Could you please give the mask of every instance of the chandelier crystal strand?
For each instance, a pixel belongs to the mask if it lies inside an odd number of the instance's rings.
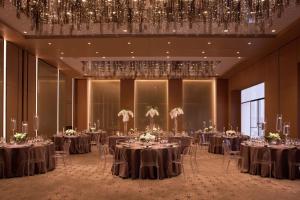
[[[172,34],[177,33],[186,33],[191,30],[198,34],[200,26],[207,32],[211,32],[214,26],[227,30],[233,26],[236,33],[240,27],[248,27],[250,23],[256,26],[259,31],[264,31],[266,27],[271,26],[274,18],[280,18],[286,7],[300,5],[300,0],[47,0],[43,1],[39,0],[15,0],[10,2],[16,7],[16,15],[21,18],[21,13],[30,18],[32,23],[32,29],[41,32],[45,25],[45,30],[50,28],[52,33],[55,27],[60,27],[60,32],[66,31],[64,26],[68,26],[70,33],[74,31],[88,30],[94,26],[99,26],[99,33],[103,34],[108,33],[150,33],[154,34],[159,33],[167,33]],[[0,0],[0,6],[9,0]]]
[[[193,79],[215,77],[216,75],[215,68],[221,61],[81,61],[82,65],[82,71],[85,76],[93,77],[101,79],[121,78],[119,79],[133,78],[154,79],[156,78],[167,79],[174,78],[172,79],[188,78]]]

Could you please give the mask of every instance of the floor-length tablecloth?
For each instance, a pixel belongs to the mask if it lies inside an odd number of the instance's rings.
[[[69,149],[70,154],[80,154],[87,153],[91,152],[91,136],[83,134],[82,135],[76,136],[65,136],[57,135],[53,136],[53,140],[55,144],[55,148],[58,152],[59,151],[63,150],[64,141],[66,140],[70,140],[71,141],[70,150]]]

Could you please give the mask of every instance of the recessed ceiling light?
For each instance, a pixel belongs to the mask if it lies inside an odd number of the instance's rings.
[[[166,43],[169,45],[172,43],[169,41]]]
[[[239,50],[238,52],[237,50],[236,54],[240,54]]]
[[[63,57],[60,57],[60,59],[63,59]]]
[[[203,54],[205,54],[205,51],[200,52]]]
[[[228,29],[224,29],[224,30],[222,31],[226,33],[230,31]]]
[[[253,43],[249,41],[248,44],[249,45],[251,45]]]
[[[103,56],[101,57],[104,59],[107,57]]]
[[[94,53],[99,54],[99,52],[97,51]]]
[[[209,45],[213,44],[209,41],[208,44]]]
[[[59,53],[62,55],[64,55],[64,52]]]
[[[238,57],[238,59],[241,59],[241,57]]]
[[[167,51],[164,53],[168,54],[171,52]]]
[[[27,31],[23,31],[24,34],[27,34]]]
[[[129,53],[133,54],[135,52],[132,51]]]
[[[127,29],[124,29],[123,32],[127,32]]]
[[[277,31],[274,29],[270,32],[275,33]]]
[[[205,59],[207,59],[206,55],[204,58]]]
[[[48,45],[52,45],[51,41],[50,43],[49,41]]]
[[[134,59],[136,57],[133,56],[130,58]]]
[[[128,42],[128,45],[131,45],[131,42]]]
[[[88,45],[91,45],[91,42],[88,42]]]

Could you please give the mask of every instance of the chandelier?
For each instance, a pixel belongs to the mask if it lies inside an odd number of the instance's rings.
[[[116,78],[123,79],[140,79],[138,78],[147,79],[180,79],[185,78],[192,79],[207,78],[216,76],[215,68],[221,61],[81,61],[82,65],[82,71],[85,76],[93,77],[100,79],[112,79]]]
[[[42,32],[45,25],[53,32],[55,27],[60,27],[61,31],[63,30],[65,25],[69,25],[70,35],[74,30],[79,31],[83,29],[89,30],[93,26],[99,27],[99,33],[104,35],[108,31],[111,33],[151,33],[155,34],[164,33],[179,33],[181,29],[187,30],[187,34],[192,28],[197,34],[202,27],[207,33],[211,33],[213,26],[221,27],[226,33],[230,26],[235,32],[239,32],[239,26],[247,27],[253,23],[255,30],[264,32],[267,26],[272,26],[274,17],[281,17],[285,8],[292,5],[300,4],[300,0],[11,0],[12,4],[16,7],[17,16],[20,17],[21,13],[26,15],[31,21],[32,25],[32,29],[38,32]],[[0,0],[0,6],[2,1],[3,5],[5,0]]]

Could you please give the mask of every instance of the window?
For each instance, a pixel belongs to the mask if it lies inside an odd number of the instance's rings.
[[[265,87],[264,82],[260,84],[256,85],[241,91],[241,129],[242,133],[250,136],[251,137],[258,137],[263,136],[262,123],[264,122],[265,114],[265,90],[264,92]]]

